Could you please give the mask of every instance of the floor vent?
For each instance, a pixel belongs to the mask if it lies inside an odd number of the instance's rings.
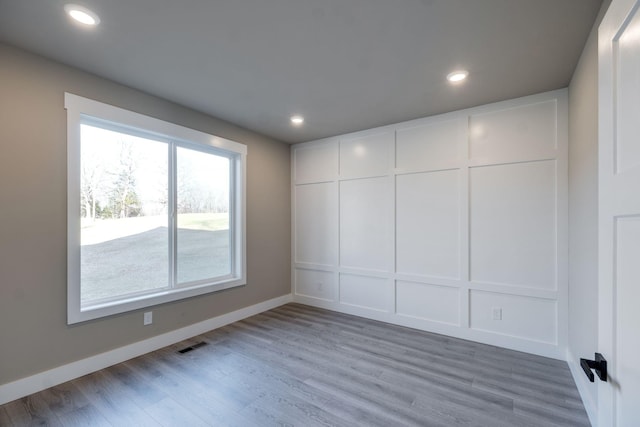
[[[204,342],[199,342],[195,344],[180,350],[177,352],[183,354],[189,352],[198,348],[206,345],[208,343]]]

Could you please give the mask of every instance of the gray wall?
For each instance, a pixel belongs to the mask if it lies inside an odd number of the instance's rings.
[[[610,2],[605,1],[587,42],[569,87],[569,296],[569,362],[581,373],[578,365],[580,357],[592,357],[597,350],[598,338],[597,334],[598,324],[597,310],[598,278],[598,112],[598,61],[597,28]],[[597,388],[587,380],[585,375],[578,375],[576,379],[581,389],[583,400],[587,409],[595,410],[597,402]]]
[[[289,146],[203,114],[5,45],[0,44],[0,385],[5,383],[185,326],[253,304],[290,293],[290,161]],[[66,115],[62,104],[65,91],[240,142],[248,146],[247,231],[248,284],[242,287],[154,307],[154,325],[143,327],[141,311],[129,313],[71,326],[66,325]]]

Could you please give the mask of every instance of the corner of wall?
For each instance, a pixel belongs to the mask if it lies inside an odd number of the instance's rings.
[[[612,0],[604,0],[585,45],[569,85],[569,266],[569,321],[567,361],[591,423],[596,426],[598,415],[598,399],[597,388],[586,379],[578,362],[580,357],[590,357],[597,350],[598,339],[596,334],[583,334],[584,330],[597,331],[597,301],[598,285],[597,280],[598,250],[597,242],[598,230],[597,214],[598,210],[598,142],[597,138],[598,108],[598,27]]]

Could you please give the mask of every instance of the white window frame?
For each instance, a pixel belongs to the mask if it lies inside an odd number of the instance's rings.
[[[67,323],[72,324],[130,311],[239,286],[246,285],[246,163],[247,149],[246,145],[147,116],[69,93],[65,93],[65,108],[67,112],[67,225],[68,244],[67,253]],[[207,280],[178,285],[142,295],[125,296],[106,302],[81,306],[81,247],[80,172],[81,160],[80,155],[81,141],[80,124],[89,122],[138,136],[144,136],[166,142],[176,149],[172,142],[180,146],[208,152],[217,152],[230,158],[231,162],[230,198],[231,274],[213,282]],[[170,208],[169,216],[171,224],[176,225],[176,211]],[[176,170],[169,164],[170,182],[175,182],[175,177],[170,177]],[[169,245],[176,245],[171,240]]]

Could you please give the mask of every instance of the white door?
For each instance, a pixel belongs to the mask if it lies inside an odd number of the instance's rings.
[[[608,382],[598,382],[599,426],[640,426],[640,9],[640,0],[613,0],[599,30],[599,240],[599,349],[607,360],[610,378]]]

